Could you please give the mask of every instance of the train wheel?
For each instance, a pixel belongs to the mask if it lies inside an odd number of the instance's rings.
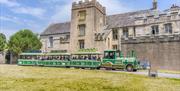
[[[126,69],[128,72],[132,72],[133,70],[133,66],[131,65],[127,65]]]
[[[100,70],[100,67],[98,67],[95,69]]]
[[[112,70],[117,70],[114,68],[112,68]]]
[[[112,68],[106,68],[106,70],[112,70]]]
[[[133,72],[137,72],[137,69],[133,69]]]

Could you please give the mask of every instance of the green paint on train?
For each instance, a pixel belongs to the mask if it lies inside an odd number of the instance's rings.
[[[124,56],[122,52],[114,50],[106,50],[105,52],[104,50],[104,55],[105,56],[101,57],[103,55],[99,52],[93,51],[83,51],[75,53],[69,54],[71,53],[22,53],[19,57],[18,61],[18,65],[23,66],[36,66],[55,67],[64,67],[68,68],[72,67],[79,68],[90,68],[97,69],[101,68],[112,69],[125,69],[128,71],[135,71],[137,70],[139,66],[139,62],[137,60],[136,55],[134,51],[129,52],[126,57]]]

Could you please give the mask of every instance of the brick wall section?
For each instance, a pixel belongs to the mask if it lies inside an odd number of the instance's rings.
[[[141,37],[134,39],[130,39],[126,40],[122,39],[122,51],[125,53],[130,50],[135,50],[137,53],[139,61],[140,60],[142,60],[146,59],[150,61],[154,68],[155,67],[156,69],[173,70],[180,70],[180,35],[176,35],[178,36],[170,36],[172,37],[167,36],[161,37],[163,36],[158,36],[153,38],[151,37]]]

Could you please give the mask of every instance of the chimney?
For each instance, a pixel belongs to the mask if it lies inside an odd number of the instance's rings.
[[[158,8],[157,4],[157,0],[153,0],[153,6],[152,10],[157,10],[157,6]]]

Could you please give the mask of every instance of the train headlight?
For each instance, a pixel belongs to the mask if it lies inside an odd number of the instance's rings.
[[[19,64],[22,64],[22,62],[19,62]]]

